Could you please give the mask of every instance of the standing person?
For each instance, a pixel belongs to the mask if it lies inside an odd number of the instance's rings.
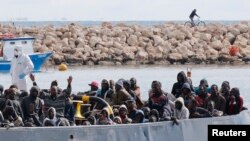
[[[192,23],[192,26],[196,25],[194,23],[194,19],[193,21],[194,16],[196,16],[200,18],[196,13],[196,9],[194,9],[191,13],[189,17]]]
[[[175,83],[174,84],[172,88],[172,92],[171,93],[177,98],[181,95],[181,91],[183,84],[187,82],[187,78],[185,72],[182,71],[178,73],[177,76],[177,82]]]
[[[31,60],[28,55],[24,54],[22,48],[22,46],[16,46],[14,49],[14,56],[11,62],[11,67],[10,72],[12,79],[12,84],[13,84],[17,85],[20,90],[24,90],[27,91],[27,87],[26,76],[27,75],[31,73],[34,67],[34,66]]]

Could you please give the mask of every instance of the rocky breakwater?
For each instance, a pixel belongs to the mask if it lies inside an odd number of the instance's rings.
[[[32,36],[36,38],[34,45],[34,51],[37,52],[54,51],[54,54],[50,61],[51,64],[57,64],[65,63],[79,65],[95,65],[144,64],[204,64],[227,63],[247,63],[250,59],[250,33],[248,23],[244,22],[234,25],[209,24],[205,27],[196,27],[190,28],[180,24],[168,23],[151,27],[139,25],[131,25],[119,24],[113,25],[104,21],[101,26],[97,26],[87,27],[74,23],[60,27],[49,26],[37,27],[17,27],[5,25],[0,25],[0,34],[8,33],[12,33],[18,36]],[[229,50],[233,41],[235,46],[237,46],[239,50],[235,56],[229,55]]]

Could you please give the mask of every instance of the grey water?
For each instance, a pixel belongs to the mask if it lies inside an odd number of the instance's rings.
[[[148,91],[151,86],[151,82],[154,80],[159,80],[162,84],[163,89],[167,92],[171,92],[172,86],[177,80],[177,76],[178,72],[183,71],[187,72],[187,68],[192,68],[192,80],[194,86],[198,86],[201,79],[206,78],[208,81],[209,85],[216,84],[220,87],[222,82],[226,80],[230,82],[231,87],[239,87],[241,95],[244,99],[244,105],[250,109],[250,75],[249,71],[250,69],[250,65],[210,65],[196,65],[192,66],[184,65],[158,66],[152,65],[148,65],[146,66],[92,66],[74,67],[68,66],[68,71],[58,71],[57,67],[45,69],[47,68],[43,68],[41,72],[35,74],[36,80],[38,84],[42,89],[51,87],[50,86],[51,81],[57,80],[60,88],[67,88],[67,78],[71,75],[73,78],[72,86],[73,88],[73,92],[86,91],[91,88],[87,85],[92,82],[90,81],[97,80],[100,84],[102,79],[112,79],[116,81],[121,78],[128,79],[132,77],[136,77],[138,84],[141,88],[142,97],[143,101],[148,99]],[[7,73],[0,73],[0,84],[4,85],[5,89],[11,85],[11,76]],[[32,83],[30,79],[28,79],[28,88],[32,87]]]

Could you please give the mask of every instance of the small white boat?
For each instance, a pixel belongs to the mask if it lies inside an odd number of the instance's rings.
[[[40,71],[41,68],[52,54],[52,52],[38,53],[34,53],[33,47],[33,43],[35,39],[36,38],[30,37],[15,37],[14,35],[10,34],[6,35],[1,35],[0,38],[2,47],[0,49],[0,72],[8,72],[10,71],[11,59],[13,58],[14,54],[14,47],[17,45],[21,45],[23,48],[23,52],[28,55],[32,61],[34,65],[34,67],[33,71],[35,72]]]

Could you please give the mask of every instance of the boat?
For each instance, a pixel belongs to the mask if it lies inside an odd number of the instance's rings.
[[[170,121],[149,123],[137,124],[104,125],[84,126],[55,127],[12,127],[8,129],[4,128],[0,128],[0,132],[1,140],[6,141],[71,141],[164,141],[204,141],[208,141],[208,125],[250,125],[250,110],[246,110],[237,115],[218,117],[208,118],[188,119],[180,121],[179,125],[175,125]]]
[[[29,56],[34,65],[33,73],[34,72],[39,72],[44,64],[49,59],[52,54],[52,52],[36,53],[34,52],[33,48],[33,44],[35,40],[35,38],[33,37],[16,37],[12,34],[6,34],[0,36],[1,43],[2,49],[0,46],[0,72],[8,72],[10,71],[11,63],[11,59],[13,58],[14,54],[14,47],[17,45],[22,46],[23,50],[23,52]]]

